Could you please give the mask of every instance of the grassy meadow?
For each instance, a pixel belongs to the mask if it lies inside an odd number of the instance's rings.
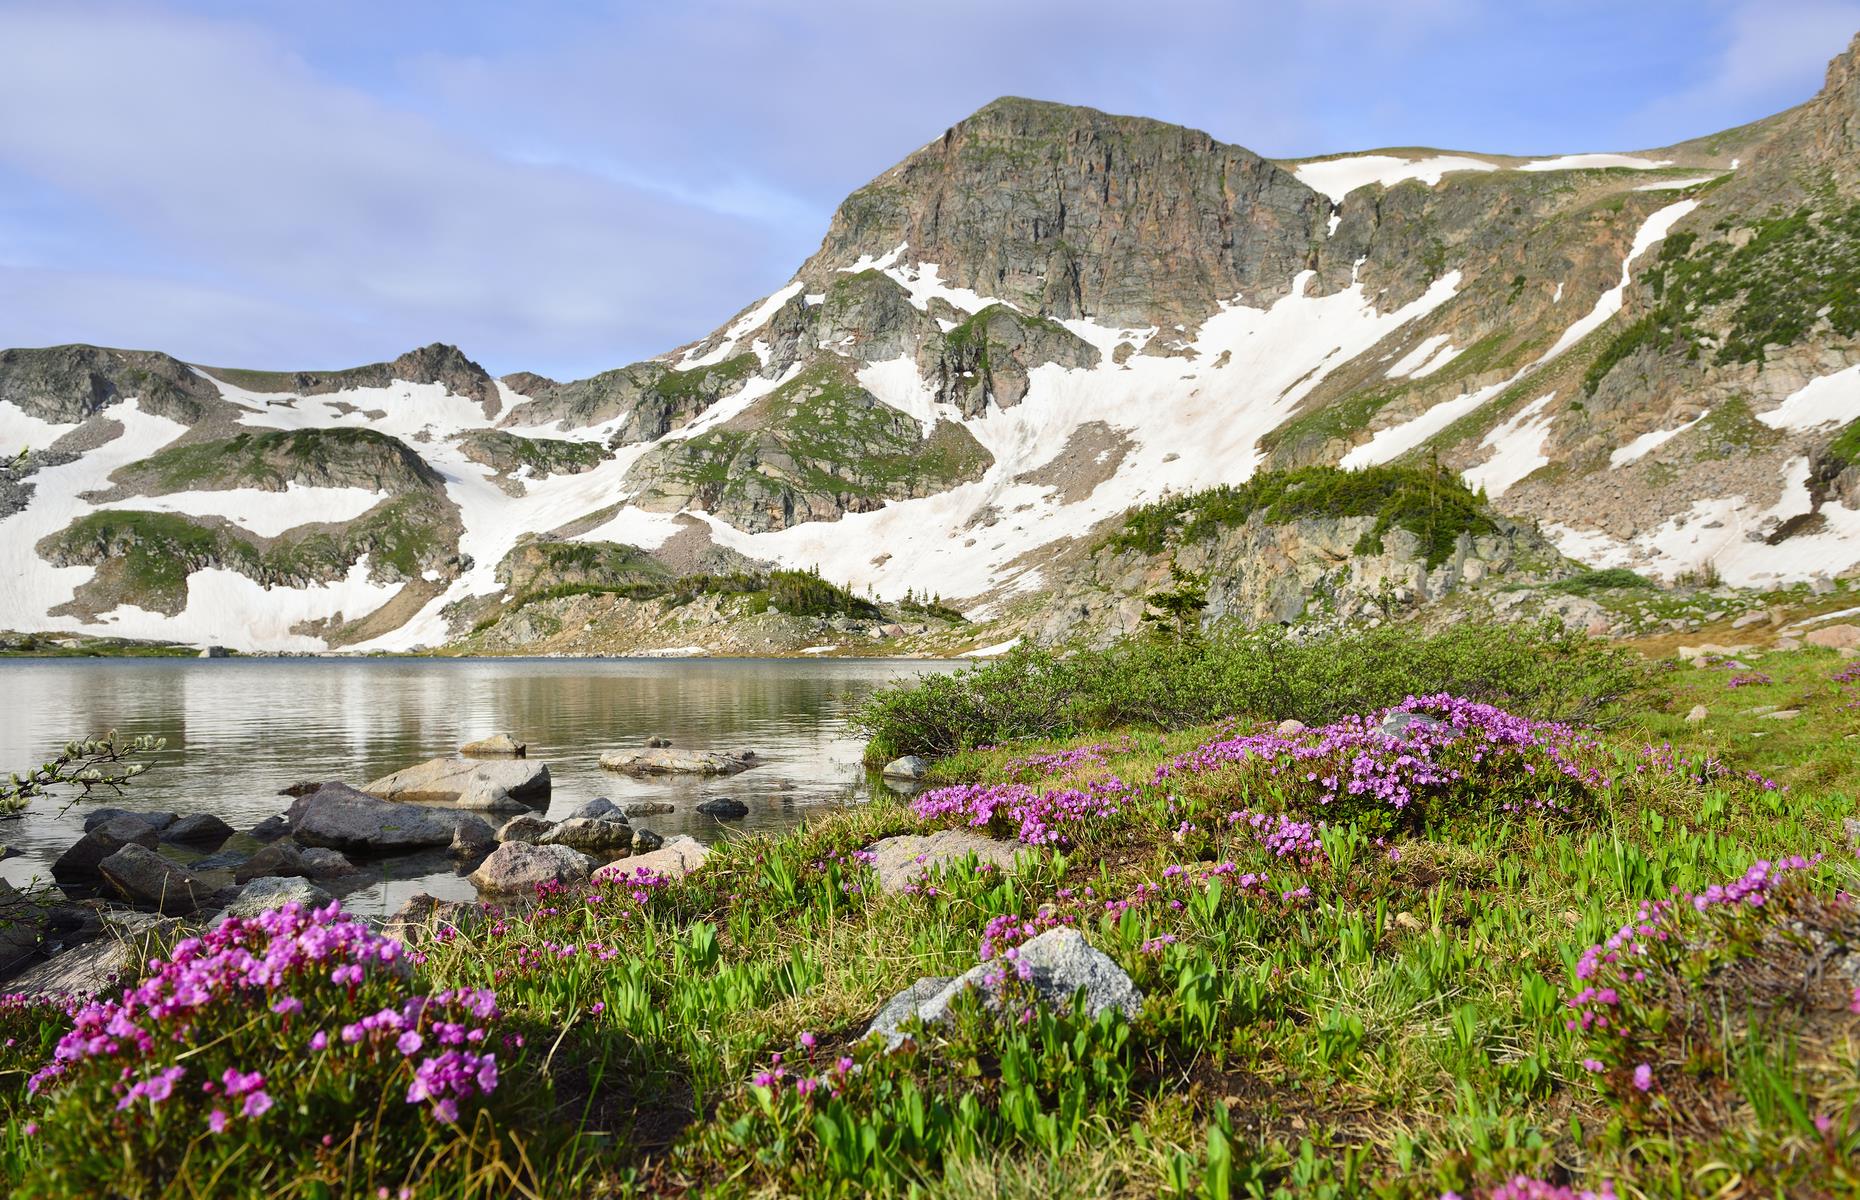
[[[1300,644],[1266,633],[1147,639],[1094,656],[1017,655],[958,678],[882,695],[862,717],[877,754],[935,754],[927,791],[837,813],[786,836],[728,841],[688,878],[622,877],[454,916],[402,944],[331,911],[232,922],[179,943],[125,999],[84,1005],[0,999],[0,1172],[17,1196],[523,1196],[1376,1197],[1380,1198],[1860,1196],[1860,870],[1843,830],[1860,777],[1860,667],[1831,650],[1771,651],[1739,661],[1654,661],[1556,632],[1467,628],[1433,638],[1365,633]],[[891,1052],[861,1036],[881,1002],[920,977],[955,975],[1069,925],[1125,970],[1146,998],[1137,1016],[1030,1002],[1011,971]],[[865,849],[887,835],[969,826],[1023,844],[1013,870],[955,862],[897,893],[881,890]],[[1388,705],[1414,721],[1393,740],[1377,732]]]

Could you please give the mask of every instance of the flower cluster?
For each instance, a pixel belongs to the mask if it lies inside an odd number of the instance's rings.
[[[1519,1174],[1490,1189],[1486,1194],[1486,1200],[1616,1200],[1616,1193],[1612,1181],[1604,1181],[1598,1190],[1577,1190],[1570,1186],[1557,1184]],[[1457,1192],[1445,1192],[1440,1200],[1461,1200]]]
[[[1735,689],[1748,686],[1768,685],[1774,681],[1768,674],[1762,672],[1749,672],[1731,676],[1727,681],[1727,689]]]
[[[116,999],[98,999],[74,1008],[70,1029],[59,1039],[51,1058],[28,1082],[30,1092],[54,1092],[86,1075],[109,1082],[119,1112],[145,1105],[153,1109],[195,1092],[178,1086],[189,1071],[206,1069],[205,1048],[235,1053],[264,1043],[263,1029],[302,1028],[404,988],[406,966],[402,944],[345,915],[335,903],[309,911],[294,903],[249,919],[227,918],[211,930],[178,943],[167,959],[151,961],[148,978]],[[458,1118],[457,1100],[491,1092],[496,1084],[495,1056],[477,1051],[499,1011],[490,991],[462,989],[411,997],[341,1025],[338,1039],[319,1028],[305,1040],[316,1056],[307,1064],[313,1077],[324,1054],[366,1055],[330,1068],[372,1067],[384,1052],[389,1067],[402,1062],[414,1081],[405,1098],[410,1105],[430,1100],[432,1116],[445,1123]],[[279,1074],[241,1069],[236,1063],[202,1081],[197,1091],[212,1107],[204,1116],[210,1132],[223,1133],[236,1120],[262,1118],[272,1107]],[[222,1038],[228,1023],[245,1029],[235,1044]]]
[[[1390,709],[1290,735],[1269,731],[1214,740],[1157,768],[1157,783],[1213,772],[1237,764],[1258,767],[1267,777],[1309,793],[1309,800],[1319,808],[1349,801],[1404,813],[1455,794],[1483,796],[1519,783],[1531,783],[1529,789],[1512,788],[1497,801],[1501,811],[1562,808],[1567,793],[1608,787],[1608,781],[1594,761],[1600,746],[1568,725],[1527,720],[1485,703],[1442,694],[1409,698]]]
[[[1049,777],[1066,774],[1087,767],[1100,767],[1108,764],[1107,755],[1129,753],[1133,747],[1133,741],[1127,735],[1120,744],[1100,743],[1049,753],[1028,755],[1011,759],[1005,763],[1003,768],[1008,774],[1017,775],[1030,772]]]
[[[1072,840],[1069,827],[1116,816],[1135,798],[1135,788],[1114,778],[1075,788],[1041,791],[1025,784],[960,785],[927,791],[911,802],[914,813],[923,821],[954,817],[978,829],[999,825],[1028,845],[1063,845]]]

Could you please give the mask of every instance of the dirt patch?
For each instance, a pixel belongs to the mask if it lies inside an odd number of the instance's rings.
[[[1113,477],[1134,446],[1129,434],[1102,421],[1091,421],[1075,429],[1060,452],[1046,463],[1016,477],[1015,482],[1053,487],[1061,503],[1070,504],[1086,499],[1103,483]]]

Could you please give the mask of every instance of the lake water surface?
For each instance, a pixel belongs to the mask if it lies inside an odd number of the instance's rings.
[[[961,665],[933,660],[232,659],[69,659],[0,661],[0,775],[38,765],[71,738],[106,732],[166,738],[166,747],[120,799],[104,793],[61,814],[61,799],[39,797],[20,818],[0,820],[0,842],[24,853],[0,862],[0,877],[18,885],[49,878],[49,863],[79,837],[86,805],[218,814],[240,832],[289,805],[278,789],[298,780],[338,780],[358,785],[492,733],[508,731],[551,769],[555,789],[545,815],[558,819],[595,796],[670,801],[675,813],[635,822],[663,834],[689,833],[707,842],[736,833],[783,829],[825,809],[866,799],[878,784],[860,765],[862,743],[848,726],[849,711],[885,682]],[[765,764],[728,780],[634,779],[601,770],[597,760],[604,750],[638,745],[654,734],[691,748],[754,749]],[[443,862],[428,859],[369,864],[364,885],[342,897],[347,908],[364,913],[390,912],[417,891],[468,899],[473,889]],[[710,796],[736,796],[751,809],[747,819],[726,825],[691,810]]]

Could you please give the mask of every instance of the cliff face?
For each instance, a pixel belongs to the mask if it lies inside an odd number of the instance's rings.
[[[836,212],[820,250],[799,272],[807,280],[906,244],[914,261],[937,264],[942,282],[1058,318],[1087,317],[1109,326],[1170,326],[1204,317],[1216,303],[1244,293],[1255,303],[1285,295],[1292,275],[1309,264],[1329,213],[1327,202],[1280,167],[1240,147],[1221,143],[1204,133],[1140,118],[1111,116],[1087,109],[1007,97],[988,105],[848,198]]]

